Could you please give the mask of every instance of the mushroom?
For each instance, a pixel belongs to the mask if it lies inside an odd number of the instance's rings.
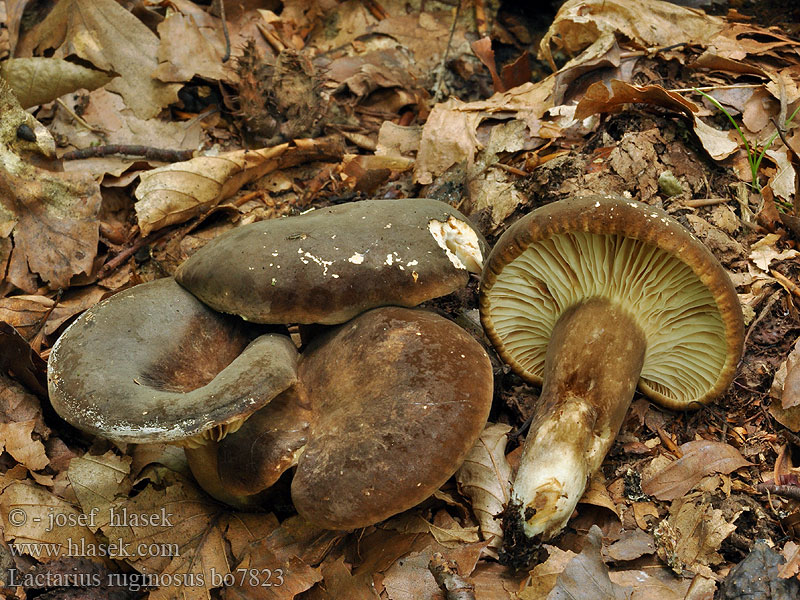
[[[51,402],[60,416],[79,429],[119,442],[147,443],[169,442],[191,447],[219,439],[238,428],[249,415],[296,383],[298,352],[289,337],[278,334],[267,334],[256,337],[255,327],[235,318],[213,312],[169,277],[132,287],[97,304],[82,315],[59,337],[51,352],[48,365],[48,383]]]
[[[505,518],[507,561],[525,563],[542,539],[550,539],[566,525],[592,474],[597,471],[621,426],[637,385],[642,394],[670,409],[684,409],[706,403],[722,394],[732,381],[743,347],[743,318],[737,296],[728,275],[704,245],[663,211],[631,200],[610,196],[595,196],[554,202],[529,213],[504,232],[486,262],[480,292],[480,314],[486,333],[505,362],[526,381],[542,385],[541,396],[527,438]]]
[[[352,529],[373,524],[412,507],[427,498],[455,472],[480,435],[487,419],[493,395],[492,366],[482,346],[453,322],[428,311],[394,307],[376,308],[314,339],[300,360],[298,395],[283,394],[218,444],[217,457],[221,487],[242,496],[243,502],[273,483],[291,463],[297,463],[290,490],[296,510],[310,522],[329,529]]]
[[[445,203],[428,199],[404,199],[400,200],[367,200],[312,211],[299,216],[258,222],[234,229],[214,239],[182,264],[174,275],[178,282],[214,309],[260,323],[339,324],[375,306],[389,305],[415,306],[426,300],[451,293],[468,282],[470,272],[480,273],[485,242],[463,215]]]

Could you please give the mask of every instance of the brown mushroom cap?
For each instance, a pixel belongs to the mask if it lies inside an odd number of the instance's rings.
[[[275,334],[263,335],[255,339],[251,326],[237,319],[216,313],[205,306],[171,279],[166,278],[133,287],[99,303],[87,311],[66,330],[53,347],[48,363],[48,379],[51,402],[59,415],[79,429],[120,442],[174,442],[192,437],[221,437],[227,429],[236,427],[249,415],[296,382],[297,351],[288,337]]]
[[[484,349],[466,332],[447,319],[426,311],[389,307],[368,311],[313,344],[301,359],[300,376],[303,388],[316,415],[309,441],[299,461],[292,485],[292,498],[297,511],[312,523],[331,529],[351,529],[375,523],[412,507],[427,498],[456,471],[484,428],[493,396],[493,378],[490,362]]]
[[[237,493],[244,504],[274,482],[290,462],[298,464],[292,484],[292,498],[298,511],[311,523],[331,529],[351,529],[372,524],[409,508],[427,498],[455,472],[479,436],[488,417],[493,392],[492,369],[486,352],[470,335],[449,320],[427,311],[385,306],[368,312],[314,340],[301,359],[299,395],[285,393],[254,415],[218,445],[219,480],[226,493]]]
[[[740,304],[731,281],[709,250],[684,228],[661,210],[634,201],[612,196],[593,196],[554,202],[532,212],[510,227],[499,239],[486,264],[481,285],[480,310],[484,329],[501,356],[523,379],[541,384],[547,349],[553,327],[567,310],[590,298],[604,298],[631,315],[644,334],[646,349],[638,387],[643,394],[672,409],[688,408],[693,402],[705,403],[721,394],[732,381],[743,347],[743,320]]]
[[[226,490],[233,494],[243,497],[257,494],[273,485],[287,469],[295,465],[309,438],[311,422],[315,419],[310,406],[301,397],[301,390],[296,386],[285,391],[266,406],[254,413],[235,434],[228,436],[219,443],[217,454],[219,477]]]
[[[214,309],[260,323],[341,323],[373,307],[384,305],[414,306],[426,300],[450,293],[468,283],[470,271],[479,273],[486,244],[461,213],[442,202],[426,199],[360,201],[317,210],[299,216],[258,222],[235,229],[213,240],[182,264],[175,275],[177,281]]]

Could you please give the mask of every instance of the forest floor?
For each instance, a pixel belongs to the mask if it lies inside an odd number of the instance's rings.
[[[49,2],[0,2],[0,105],[0,525],[0,596],[11,598],[138,598],[480,600],[562,598],[692,600],[733,597],[759,573],[753,597],[796,599],[800,593],[800,130],[800,11],[794,2],[682,2],[698,9],[652,0],[636,1],[635,19],[624,0],[587,0],[525,12],[486,1],[308,0],[222,2],[160,1],[64,0]],[[616,442],[562,535],[549,542],[543,563],[514,571],[497,561],[500,538],[485,496],[507,500],[508,487],[495,465],[516,466],[520,456],[518,430],[535,408],[539,389],[526,384],[498,359],[478,323],[477,277],[463,290],[423,304],[464,326],[489,351],[495,372],[495,400],[481,456],[474,456],[478,476],[459,472],[430,499],[403,514],[356,532],[330,532],[312,526],[294,512],[285,479],[276,485],[271,512],[236,512],[209,498],[191,478],[182,449],[166,445],[120,445],[79,432],[59,418],[47,401],[46,362],[54,342],[82,312],[123,289],[172,274],[181,263],[215,236],[244,224],[368,198],[435,198],[449,203],[470,217],[491,246],[509,225],[538,206],[589,192],[622,195],[663,209],[698,237],[730,273],[746,318],[744,354],[731,389],[710,406],[683,414],[663,409],[637,394]],[[178,526],[116,526],[87,516],[128,513],[174,515]],[[144,539],[150,550],[128,557],[107,550]],[[463,578],[433,577],[437,553]],[[466,492],[477,487],[487,491],[482,500]]]

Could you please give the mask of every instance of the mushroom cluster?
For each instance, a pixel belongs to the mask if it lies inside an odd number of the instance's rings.
[[[120,442],[167,442],[183,445],[198,483],[219,500],[244,509],[260,506],[281,474],[293,467],[292,498],[297,510],[310,521],[326,528],[349,529],[374,523],[414,506],[431,494],[455,472],[478,437],[488,417],[493,391],[491,363],[481,345],[451,321],[423,309],[408,308],[463,287],[482,264],[486,244],[458,211],[441,202],[425,199],[363,201],[239,227],[213,240],[182,264],[174,277],[132,287],[96,305],[78,318],[54,344],[47,371],[51,401],[59,415],[79,429]],[[314,338],[300,354],[285,329],[288,324],[339,325]]]
[[[511,564],[523,564],[536,554],[539,543],[556,535],[568,521],[592,474],[597,471],[618,433],[637,387],[643,394],[669,409],[687,409],[718,397],[731,384],[743,348],[743,319],[738,297],[724,269],[702,243],[662,211],[634,201],[612,196],[593,196],[556,202],[531,212],[509,228],[497,242],[484,267],[480,296],[480,310],[483,327],[501,357],[525,380],[542,386],[541,396],[528,433],[504,523],[506,558]]]

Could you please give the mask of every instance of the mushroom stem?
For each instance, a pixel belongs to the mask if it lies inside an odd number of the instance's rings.
[[[554,326],[545,359],[542,394],[526,441],[505,519],[507,561],[514,564],[514,556],[530,552],[540,540],[552,538],[565,526],[593,473],[599,469],[621,426],[635,391],[644,359],[646,344],[644,333],[627,311],[606,299],[591,298],[566,310]]]

